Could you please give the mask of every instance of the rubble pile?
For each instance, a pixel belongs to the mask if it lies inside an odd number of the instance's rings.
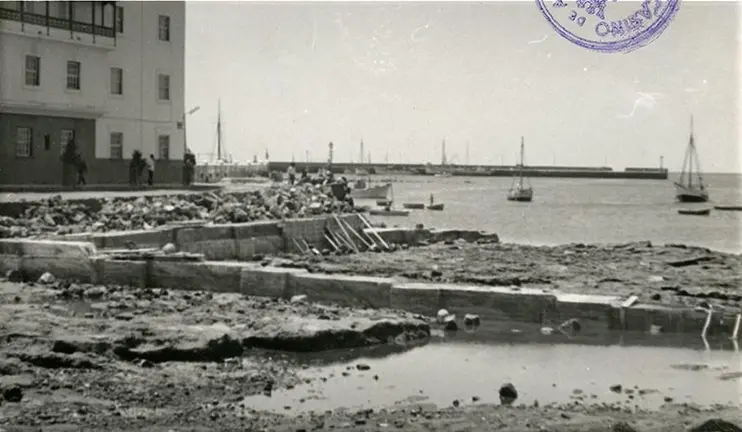
[[[0,237],[27,237],[53,234],[57,235],[84,232],[97,232],[148,229],[172,223],[194,221],[221,223],[233,223],[290,218],[301,218],[324,213],[345,213],[353,211],[353,207],[346,202],[337,200],[332,194],[312,185],[301,185],[296,187],[276,186],[257,191],[236,193],[209,192],[200,194],[161,196],[145,196],[133,198],[100,199],[100,210],[95,210],[88,206],[67,201],[58,196],[35,203],[27,208],[22,216],[16,218],[0,216]]]

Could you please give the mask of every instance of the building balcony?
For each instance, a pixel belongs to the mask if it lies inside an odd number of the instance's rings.
[[[63,12],[66,17],[53,16],[59,13],[58,7],[51,13],[50,3],[68,3],[66,2],[18,2],[2,1],[0,5],[0,19],[19,23],[45,27],[49,29],[67,30],[73,33],[78,33],[115,39],[116,35],[115,27],[116,17],[116,11],[115,2],[111,1],[103,2],[69,2],[69,8]],[[80,14],[76,10],[75,3],[88,3],[86,9],[90,15],[84,22],[73,18]],[[34,7],[33,12],[29,11],[25,3],[42,4]],[[107,6],[112,6],[112,11],[106,15]]]

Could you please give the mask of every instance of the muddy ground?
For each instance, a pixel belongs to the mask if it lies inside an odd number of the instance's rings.
[[[304,303],[301,299],[289,302],[227,294],[81,285],[56,282],[49,284],[21,284],[0,281],[0,430],[7,431],[282,431],[339,430],[374,431],[394,430],[415,431],[518,431],[533,430],[566,431],[632,430],[613,428],[617,424],[628,421],[638,430],[679,431],[713,417],[737,421],[742,415],[739,407],[705,409],[669,404],[659,412],[632,412],[625,407],[585,407],[581,405],[530,407],[478,405],[463,400],[458,407],[410,406],[391,405],[386,410],[304,414],[256,412],[242,400],[246,396],[309,384],[302,376],[303,367],[286,354],[264,348],[307,352],[332,348],[365,347],[348,355],[374,355],[374,347],[404,350],[426,341],[431,326],[421,317],[394,311],[353,310]]]
[[[574,244],[555,246],[535,246],[501,243],[480,244],[457,241],[407,249],[392,253],[364,253],[340,256],[310,257],[291,256],[291,261],[281,265],[307,267],[311,271],[392,277],[402,279],[496,286],[516,286],[558,289],[564,292],[629,296],[634,293],[643,301],[695,304],[701,301],[713,301],[735,307],[742,305],[742,256],[682,245],[653,245],[648,242],[619,245],[594,245]]]

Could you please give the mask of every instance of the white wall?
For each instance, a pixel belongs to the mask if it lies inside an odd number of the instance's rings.
[[[110,132],[121,132],[124,136],[123,156],[127,159],[136,148],[146,155],[153,153],[158,158],[158,135],[170,134],[170,159],[182,159],[184,134],[176,126],[184,114],[185,21],[185,3],[165,1],[153,2],[139,2],[127,1],[117,3],[124,9],[124,32],[118,34],[115,47],[110,39],[98,35],[93,45],[92,35],[76,34],[72,38],[68,30],[50,29],[48,36],[46,27],[9,21],[0,21],[0,103],[16,107],[25,105],[32,109],[46,108],[54,110],[56,115],[82,116],[95,112],[102,116],[96,121],[96,158],[110,157]],[[28,53],[41,57],[41,85],[37,88],[24,86],[25,57]],[[81,91],[66,90],[66,63],[69,59],[81,62]],[[170,74],[171,99],[168,103],[157,100],[157,73]],[[110,95],[110,67],[123,68],[123,96]],[[170,42],[158,41],[158,17],[161,13],[171,18]]]

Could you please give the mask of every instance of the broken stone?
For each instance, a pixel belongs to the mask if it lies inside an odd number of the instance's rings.
[[[38,282],[38,283],[45,284],[51,284],[55,282],[56,278],[49,272],[45,272],[39,277]]]
[[[307,302],[308,298],[308,296],[303,294],[301,295],[295,295],[291,297],[290,302],[293,303],[303,303]]]
[[[513,403],[517,399],[518,395],[517,391],[512,383],[506,383],[501,386],[499,390],[499,395],[501,404],[505,405],[509,405]]]
[[[478,315],[474,314],[466,314],[464,317],[464,324],[467,326],[479,326],[480,324],[480,319]]]
[[[709,419],[703,423],[690,429],[690,432],[742,432],[742,428],[734,424],[724,420],[720,419]]]
[[[458,326],[456,322],[456,318],[455,315],[449,315],[445,317],[443,322],[444,330],[449,331],[454,331],[458,330]]]
[[[14,386],[7,389],[3,391],[3,397],[6,401],[16,403],[20,402],[23,398],[23,394],[22,389],[18,386]]]
[[[448,311],[445,309],[440,309],[437,314],[437,322],[440,324],[442,324],[447,316],[450,315]]]
[[[162,249],[162,252],[166,254],[171,254],[176,252],[177,250],[176,246],[175,245],[171,243],[167,243]]]
[[[17,269],[12,269],[7,271],[5,276],[8,281],[17,283],[26,281],[28,278],[25,272],[21,270]]]

